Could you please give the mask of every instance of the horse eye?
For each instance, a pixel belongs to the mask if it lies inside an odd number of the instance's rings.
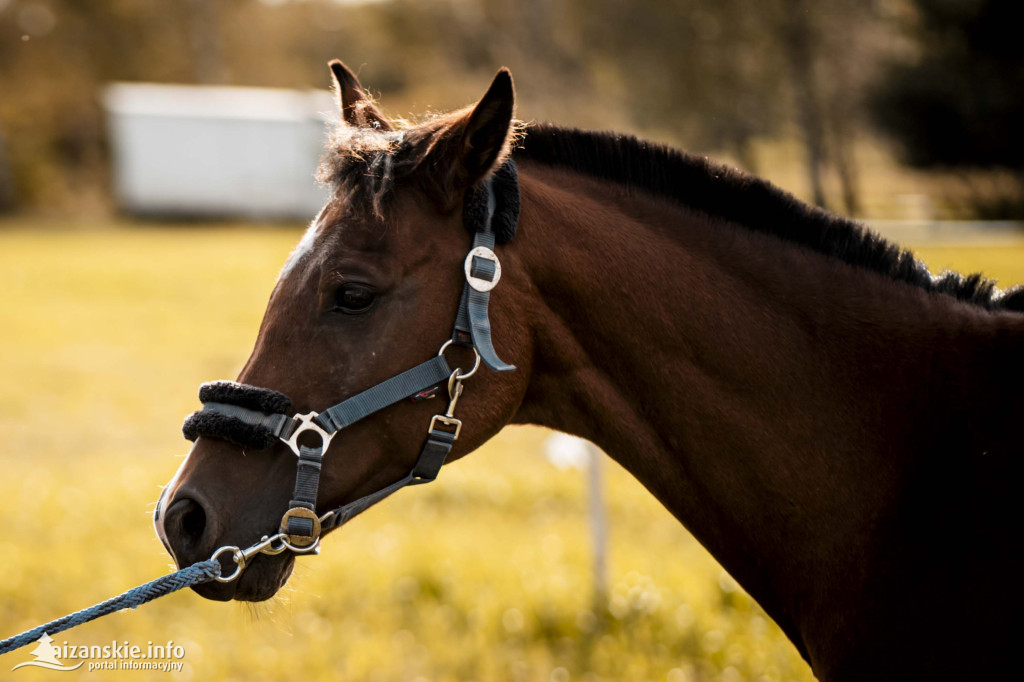
[[[346,314],[357,314],[367,311],[375,301],[375,292],[369,285],[357,283],[347,283],[339,287],[335,293],[335,309]]]

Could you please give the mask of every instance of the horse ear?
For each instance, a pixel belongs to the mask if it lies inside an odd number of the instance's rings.
[[[328,63],[332,72],[338,93],[341,112],[343,120],[349,125],[357,127],[370,127],[389,131],[393,129],[391,125],[366,94],[358,79],[352,71],[339,60],[332,60]]]
[[[513,134],[513,116],[515,104],[514,85],[510,71],[503,67],[496,74],[488,90],[472,111],[464,125],[461,142],[458,146],[457,172],[461,171],[465,185],[470,186],[491,172],[508,153]]]
[[[406,131],[405,142],[414,151],[420,184],[443,211],[453,210],[469,189],[503,164],[510,154],[516,133],[516,124],[514,120],[515,96],[511,74],[507,68],[498,71],[486,93],[476,105],[438,118],[433,121]]]

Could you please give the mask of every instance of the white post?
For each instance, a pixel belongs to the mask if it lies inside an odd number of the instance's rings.
[[[561,433],[553,433],[545,442],[546,457],[557,468],[563,471],[573,468],[584,470],[587,489],[587,514],[591,540],[592,594],[592,611],[601,620],[607,611],[608,579],[608,530],[603,497],[603,481],[604,453],[596,446],[583,439]]]
[[[604,613],[607,606],[608,582],[607,550],[608,546],[607,523],[603,499],[603,452],[593,444],[587,443],[588,458],[587,467],[588,491],[588,512],[592,549],[593,595],[593,611],[599,617]]]

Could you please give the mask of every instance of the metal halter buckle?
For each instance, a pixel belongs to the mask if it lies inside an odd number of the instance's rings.
[[[305,414],[293,416],[293,418],[301,423],[288,439],[281,439],[293,452],[296,456],[300,456],[300,447],[298,441],[301,434],[307,431],[312,431],[319,435],[321,439],[321,449],[325,454],[334,434],[330,434],[323,429],[319,424],[314,421],[318,414],[316,411]]]
[[[457,440],[460,434],[462,426],[462,421],[459,419],[445,415],[437,415],[433,416],[429,426],[429,431],[432,432],[436,430],[436,424],[439,422],[449,427],[454,427],[453,438]]]
[[[284,535],[288,542],[292,545],[299,547],[307,547],[318,541],[321,533],[321,523],[319,518],[315,512],[304,507],[290,507],[283,516],[280,522],[279,532]],[[289,520],[292,518],[299,518],[311,521],[311,533],[307,535],[289,533]]]
[[[470,251],[467,256],[464,263],[464,268],[466,279],[470,287],[480,292],[487,292],[493,289],[498,283],[501,277],[501,265],[494,251],[487,247],[483,246],[477,246]],[[472,271],[473,262],[474,258],[479,258],[493,262],[495,269],[493,278],[489,280],[473,276]]]

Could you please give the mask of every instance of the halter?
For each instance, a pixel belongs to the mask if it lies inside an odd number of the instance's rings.
[[[442,344],[436,356],[318,413],[291,414],[291,400],[281,392],[225,380],[201,385],[199,396],[204,408],[186,417],[182,433],[193,442],[200,436],[225,440],[246,448],[266,449],[282,441],[298,457],[294,492],[276,533],[243,550],[233,545],[220,548],[211,556],[212,560],[229,553],[237,566],[232,574],[215,578],[221,582],[232,582],[243,572],[247,561],[257,554],[278,554],[286,550],[298,553],[317,553],[322,533],[337,527],[403,487],[434,481],[461,431],[462,423],[454,414],[465,380],[476,374],[482,362],[498,373],[516,369],[499,358],[492,344],[488,307],[490,293],[501,279],[501,267],[494,250],[496,240],[503,243],[513,238],[519,214],[519,189],[515,164],[510,160],[497,170],[489,181],[466,192],[462,221],[475,235],[463,266],[465,281],[451,337]],[[448,408],[430,420],[425,441],[414,466],[402,479],[320,516],[315,511],[322,460],[337,432],[364,418],[407,398],[418,401],[435,397],[443,384],[447,386]],[[453,345],[472,349],[476,360],[469,372],[450,368],[444,353]],[[312,433],[320,443],[314,447],[299,442]],[[155,522],[159,525],[161,505],[158,501]]]

